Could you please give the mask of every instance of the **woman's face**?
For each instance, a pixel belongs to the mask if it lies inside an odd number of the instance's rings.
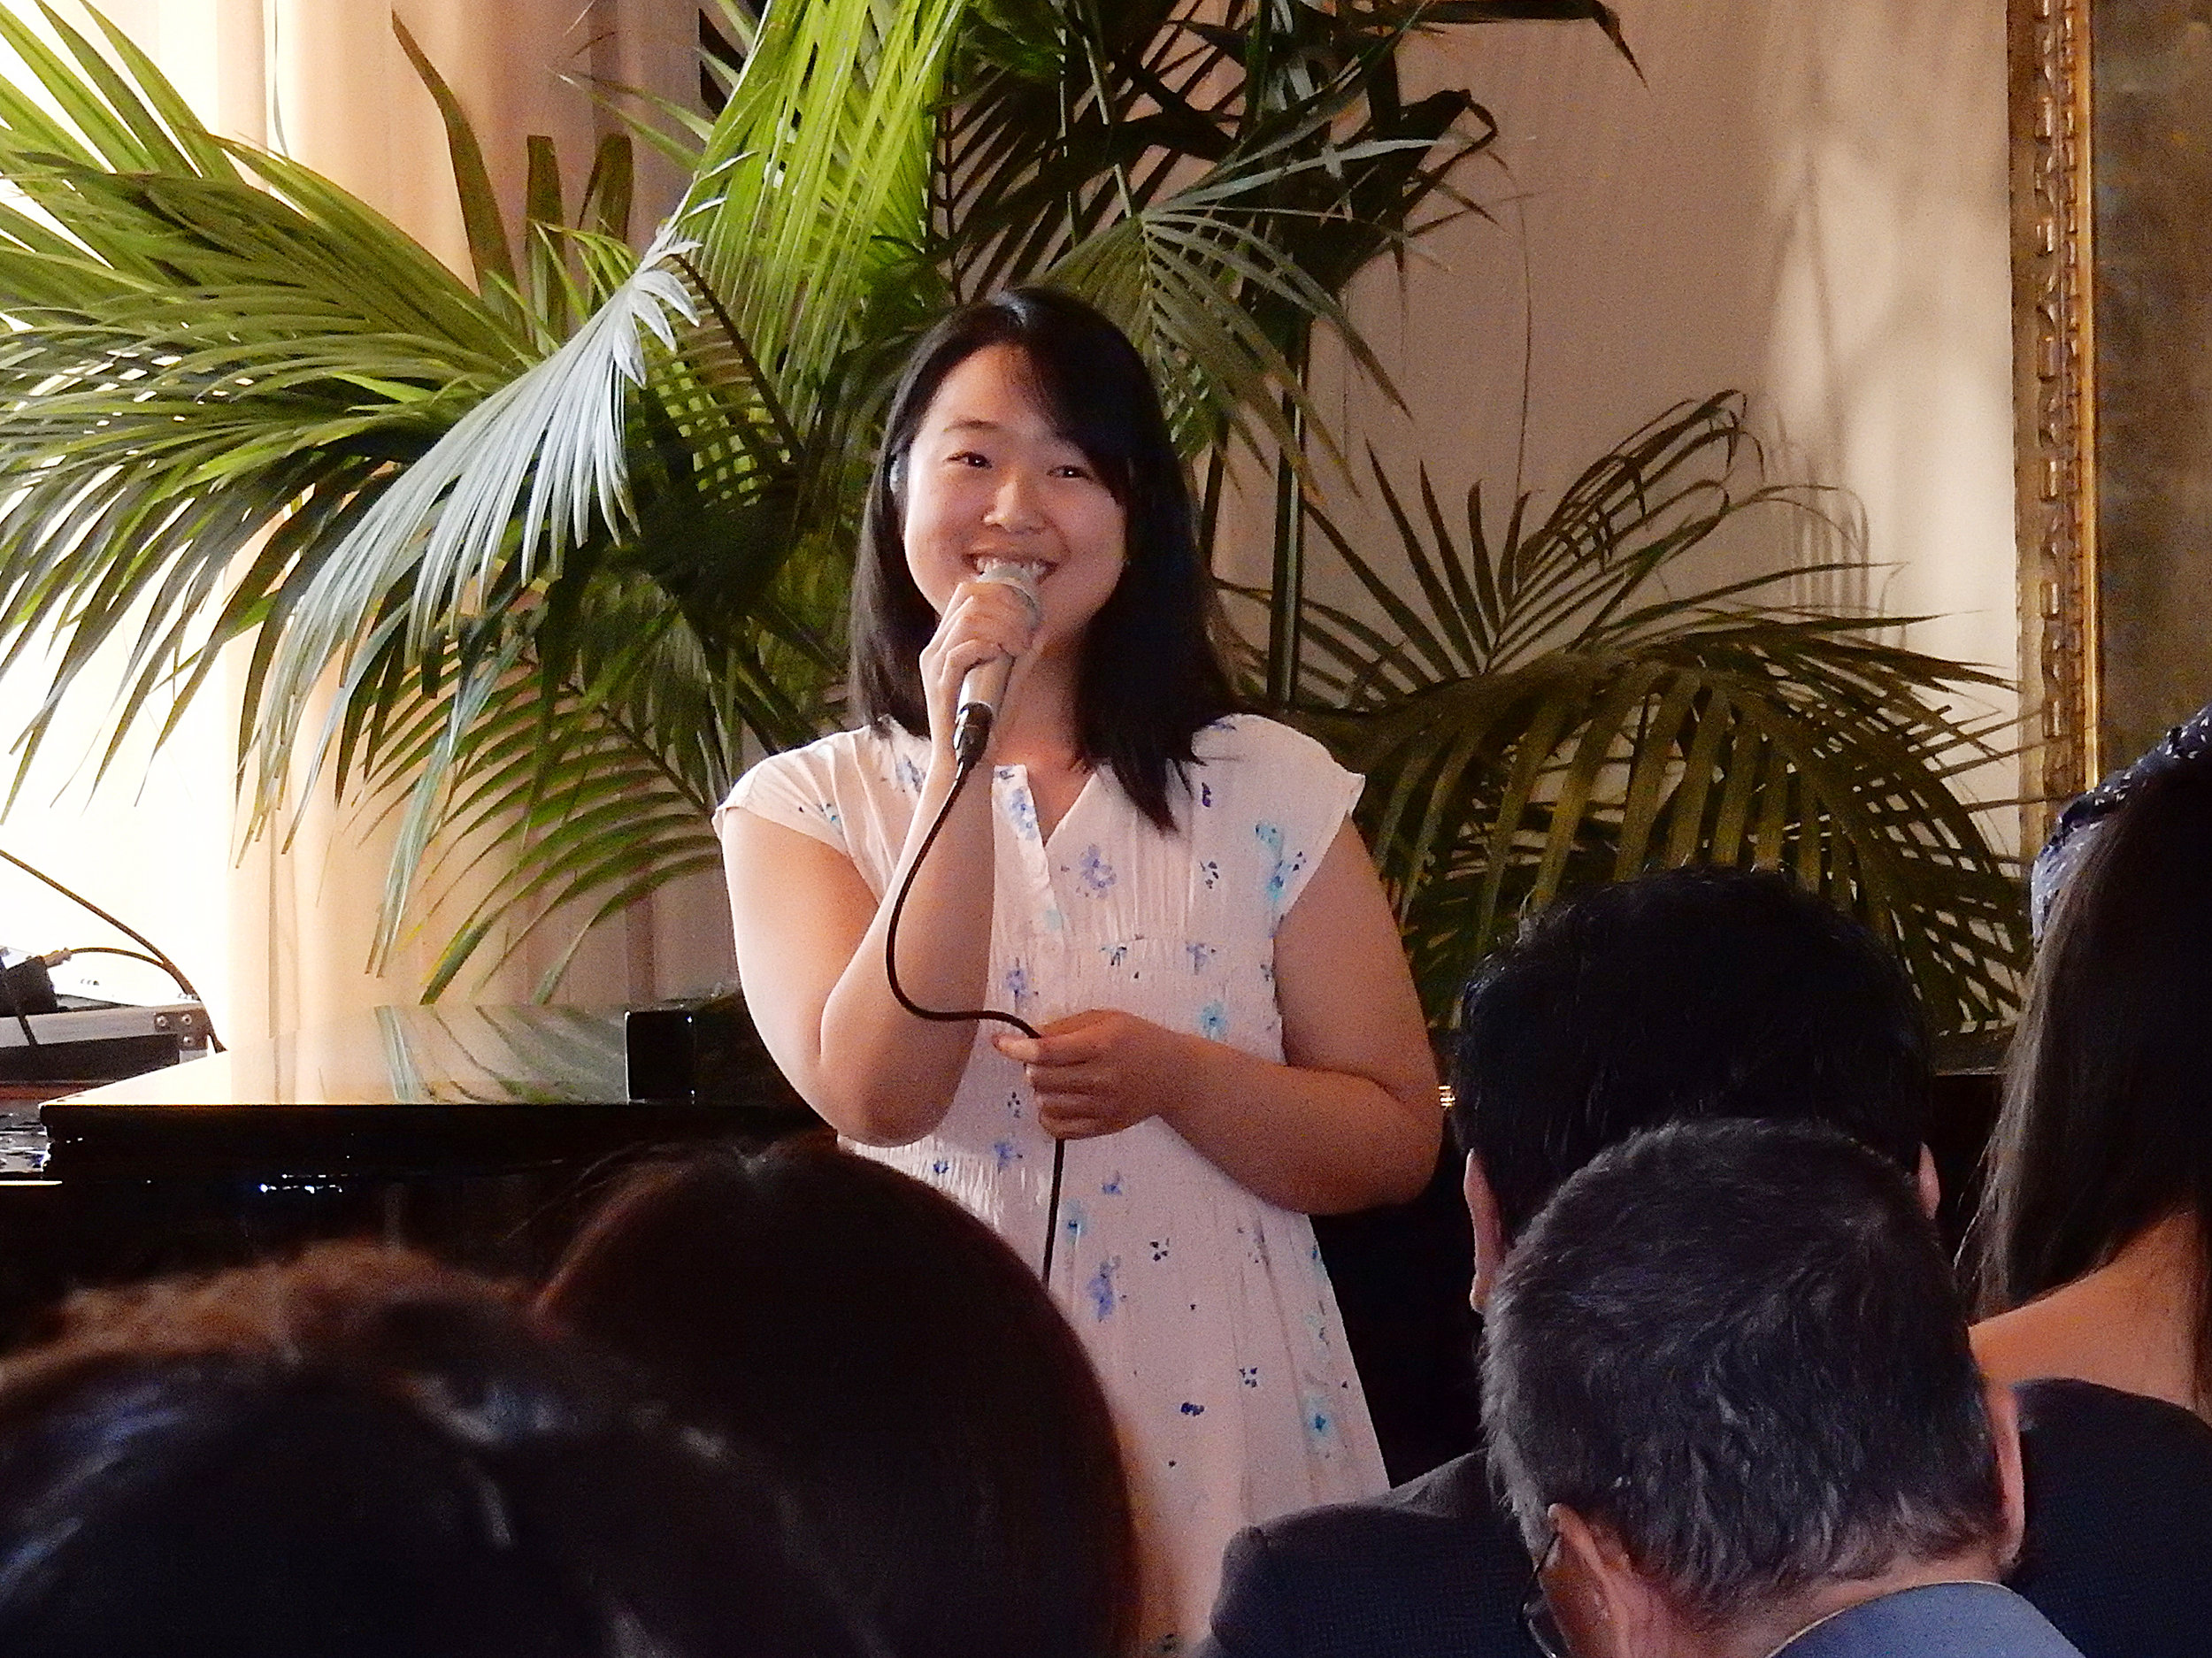
[[[1043,617],[1036,647],[1041,657],[1075,643],[1118,585],[1125,562],[1125,512],[1079,448],[1058,432],[1033,391],[1027,360],[1018,347],[997,343],[970,355],[946,375],[920,422],[907,460],[902,541],[909,569],[920,592],[941,616],[956,587],[994,559],[1028,564],[1037,572]]]

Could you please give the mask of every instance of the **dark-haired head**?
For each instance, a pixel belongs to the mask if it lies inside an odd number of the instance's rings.
[[[1642,1129],[1684,1118],[1736,1117],[1827,1123],[1913,1171],[1918,1165],[1932,1078],[1928,1037],[1914,990],[1894,955],[1863,926],[1778,872],[1693,866],[1598,887],[1560,901],[1533,917],[1517,941],[1483,962],[1464,988],[1454,1068],[1455,1125],[1464,1148],[1478,1155],[1509,1242],[1558,1185],[1606,1148]]]
[[[891,401],[883,442],[867,494],[852,603],[851,686],[863,717],[925,735],[928,720],[917,664],[939,620],[909,571],[904,541],[906,473],[914,438],[947,375],[973,354],[998,345],[1021,352],[1041,404],[1056,429],[1087,458],[1125,512],[1126,565],[1118,587],[1088,626],[1081,651],[1076,696],[1077,741],[1084,762],[1110,766],[1122,790],[1157,825],[1171,827],[1171,793],[1197,730],[1234,709],[1233,691],[1210,638],[1211,592],[1184,471],[1144,361],[1116,326],[1086,304],[1054,289],[1024,287],[959,309],[933,327],[916,347]]]
[[[1033,1654],[1098,1658],[1120,1651],[1133,1623],[1135,1577],[1130,1511],[1108,1404],[1079,1343],[1033,1272],[989,1227],[930,1188],[879,1163],[826,1148],[788,1147],[755,1156],[720,1151],[641,1171],[619,1186],[567,1255],[541,1305],[586,1339],[632,1362],[690,1418],[764,1450],[840,1578],[902,1658],[1009,1658]]]
[[[1991,1576],[2017,1541],[2009,1413],[1992,1410],[1942,1245],[1896,1165],[1824,1127],[1721,1120],[1672,1125],[1612,1147],[1566,1182],[1524,1233],[1502,1273],[1487,1320],[1484,1416],[1494,1469],[1532,1548],[1546,1547],[1549,1505],[1559,1504],[1619,1545],[1635,1570],[1700,1629],[1720,1631],[1801,1604],[1809,1592],[1872,1580],[1903,1567],[1945,1565]]]
[[[326,1245],[291,1263],[81,1296],[56,1340],[0,1364],[0,1649],[14,1658],[126,1658],[216,1651],[245,1658],[607,1658],[648,1650],[672,1658],[879,1658],[884,1652],[797,1546],[756,1459],[677,1428],[608,1362],[543,1336],[499,1287],[402,1252]]]
[[[2148,1226],[2176,1214],[2193,1214],[2201,1240],[2212,1244],[2212,1055],[2203,1032],[2212,996],[2212,762],[2193,761],[2142,777],[2108,818],[2057,900],[2036,960],[2023,1018],[2012,1043],[1977,1235],[1982,1301],[1992,1313],[2022,1303],[2105,1264]],[[2212,1398],[2212,1277],[2200,1283],[2193,1311],[2199,1393]]]

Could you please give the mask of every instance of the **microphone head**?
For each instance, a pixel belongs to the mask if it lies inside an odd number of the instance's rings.
[[[1043,618],[1039,587],[1041,567],[1034,562],[987,557],[979,560],[978,580],[1010,586],[1020,594],[1029,606],[1034,621],[1041,624]]]

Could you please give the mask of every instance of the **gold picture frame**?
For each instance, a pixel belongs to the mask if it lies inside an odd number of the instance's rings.
[[[2101,641],[2099,614],[2091,0],[2008,0],[2008,49],[2018,589],[2025,741],[2022,775],[2024,847],[2039,845],[2057,808],[2101,774]]]

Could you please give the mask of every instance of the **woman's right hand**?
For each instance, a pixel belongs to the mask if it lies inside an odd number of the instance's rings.
[[[933,757],[949,765],[952,756],[952,733],[961,682],[972,670],[997,657],[1010,658],[1012,664],[1002,709],[1013,702],[1030,665],[1041,617],[1033,599],[1014,583],[979,577],[964,580],[954,589],[935,633],[920,655],[919,666],[928,713]]]

